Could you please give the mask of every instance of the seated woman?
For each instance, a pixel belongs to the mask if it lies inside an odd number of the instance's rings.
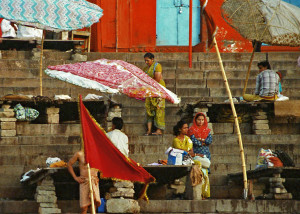
[[[193,143],[193,152],[194,152],[196,156],[202,156],[203,158],[204,154],[210,161],[211,159],[211,155],[209,150],[209,146],[212,142],[212,137],[210,133],[210,129],[206,126],[208,126],[207,120],[204,114],[202,113],[197,113],[194,118],[193,123],[188,132],[188,134],[190,137]],[[210,187],[208,175],[210,172],[210,168],[206,169],[202,168],[203,173],[204,175],[204,179],[205,181],[202,187],[202,197],[205,198],[209,198],[210,196]]]
[[[209,150],[209,146],[212,142],[212,135],[210,134],[210,130],[208,127],[207,119],[203,113],[197,113],[194,118],[193,123],[193,125],[189,128],[188,132],[188,136],[189,136],[193,143],[193,150],[196,155],[203,156],[205,155],[210,161],[211,159],[211,155]]]
[[[173,141],[173,148],[180,149],[185,151],[192,155],[193,153],[193,144],[191,140],[187,135],[188,131],[188,125],[185,121],[181,120],[173,127],[173,130],[175,136],[176,136]]]

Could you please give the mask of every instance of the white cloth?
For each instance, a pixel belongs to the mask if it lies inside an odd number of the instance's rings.
[[[108,138],[109,138],[114,145],[118,148],[120,152],[126,156],[128,156],[129,151],[128,144],[128,137],[122,132],[118,129],[114,129],[114,130],[107,133]]]
[[[19,25],[17,33],[17,37],[20,38],[42,38],[43,32],[43,30],[30,27],[22,26],[24,25]]]
[[[2,35],[3,38],[8,37],[16,37],[16,33],[14,28],[11,26],[11,22],[5,19],[3,19],[1,23],[1,27]],[[16,24],[15,26],[17,27]]]

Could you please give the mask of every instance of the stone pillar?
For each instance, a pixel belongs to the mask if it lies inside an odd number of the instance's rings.
[[[48,124],[58,124],[59,122],[59,110],[60,110],[59,108],[51,107],[49,108],[47,108],[46,111],[46,120]]]
[[[10,109],[10,105],[4,104],[6,105],[2,105],[2,107],[0,110],[0,136],[3,137],[11,137],[16,136],[16,121],[15,114],[13,109]]]
[[[119,105],[115,105],[115,106],[109,109],[107,120],[107,130],[110,130],[112,127],[112,119],[115,117],[120,117],[121,119],[122,114],[122,110],[120,106]]]
[[[210,124],[210,119],[207,115],[208,109],[207,107],[204,107],[200,108],[194,108],[193,118],[197,113],[203,113],[206,117],[208,123],[208,127],[211,131],[211,134],[213,134],[213,127],[211,122]]]
[[[134,195],[134,186],[132,182],[128,181],[116,181],[115,183],[114,181],[114,186],[110,189],[110,193],[106,195],[107,200],[106,205],[107,213],[139,213],[140,211],[140,207],[137,201],[133,199]]]
[[[53,180],[50,176],[47,176],[39,183],[36,189],[35,199],[39,204],[39,214],[56,214],[61,213],[61,209],[59,209],[57,203],[57,199],[55,191],[55,188]]]
[[[271,134],[271,130],[269,128],[269,121],[267,117],[267,113],[265,112],[261,109],[258,109],[255,114],[252,116],[253,120],[253,133],[259,135],[264,135]]]

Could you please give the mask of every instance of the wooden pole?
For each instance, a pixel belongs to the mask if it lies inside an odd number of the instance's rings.
[[[254,57],[254,54],[258,44],[259,43],[255,41],[255,42],[252,54],[250,59],[250,63],[249,64],[246,78],[244,86],[242,95],[244,96],[246,91],[248,80],[250,75],[251,67]]]
[[[89,163],[87,164],[88,170],[89,184],[90,192],[91,204],[92,210],[92,214],[95,214],[95,209],[94,198],[92,186],[91,175],[90,167]]]
[[[237,130],[238,140],[240,148],[240,153],[241,157],[243,174],[244,188],[244,194],[243,196],[245,200],[247,197],[248,192],[247,177],[245,161],[244,152],[241,134],[240,130],[237,116],[234,104],[232,98],[232,96],[225,72],[220,54],[215,37],[214,36],[214,40],[213,40],[216,51],[221,69],[223,78],[229,98],[233,114],[235,122],[236,130]]]
[[[43,64],[43,49],[45,34],[45,30],[43,30],[41,45],[40,61],[40,96],[43,96],[42,85],[42,74],[43,70],[42,72]]]
[[[192,23],[193,7],[193,0],[190,0],[189,5],[189,68],[192,68]]]

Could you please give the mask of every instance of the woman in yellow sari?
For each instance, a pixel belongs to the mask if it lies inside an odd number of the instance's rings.
[[[145,106],[147,114],[147,130],[148,128],[146,135],[161,135],[163,130],[165,129],[165,99],[161,98],[156,98],[148,97],[145,101]],[[146,53],[144,56],[145,63],[148,65],[143,69],[145,73],[146,73],[152,78],[165,87],[165,83],[162,77],[162,66],[158,63],[154,62],[154,55],[151,53]],[[156,131],[152,133],[152,124],[156,127]]]
[[[185,121],[181,120],[173,127],[173,130],[175,136],[176,136],[173,141],[173,148],[183,150],[187,152],[191,155],[193,155],[193,143],[189,137],[187,136],[189,128],[187,123]]]

